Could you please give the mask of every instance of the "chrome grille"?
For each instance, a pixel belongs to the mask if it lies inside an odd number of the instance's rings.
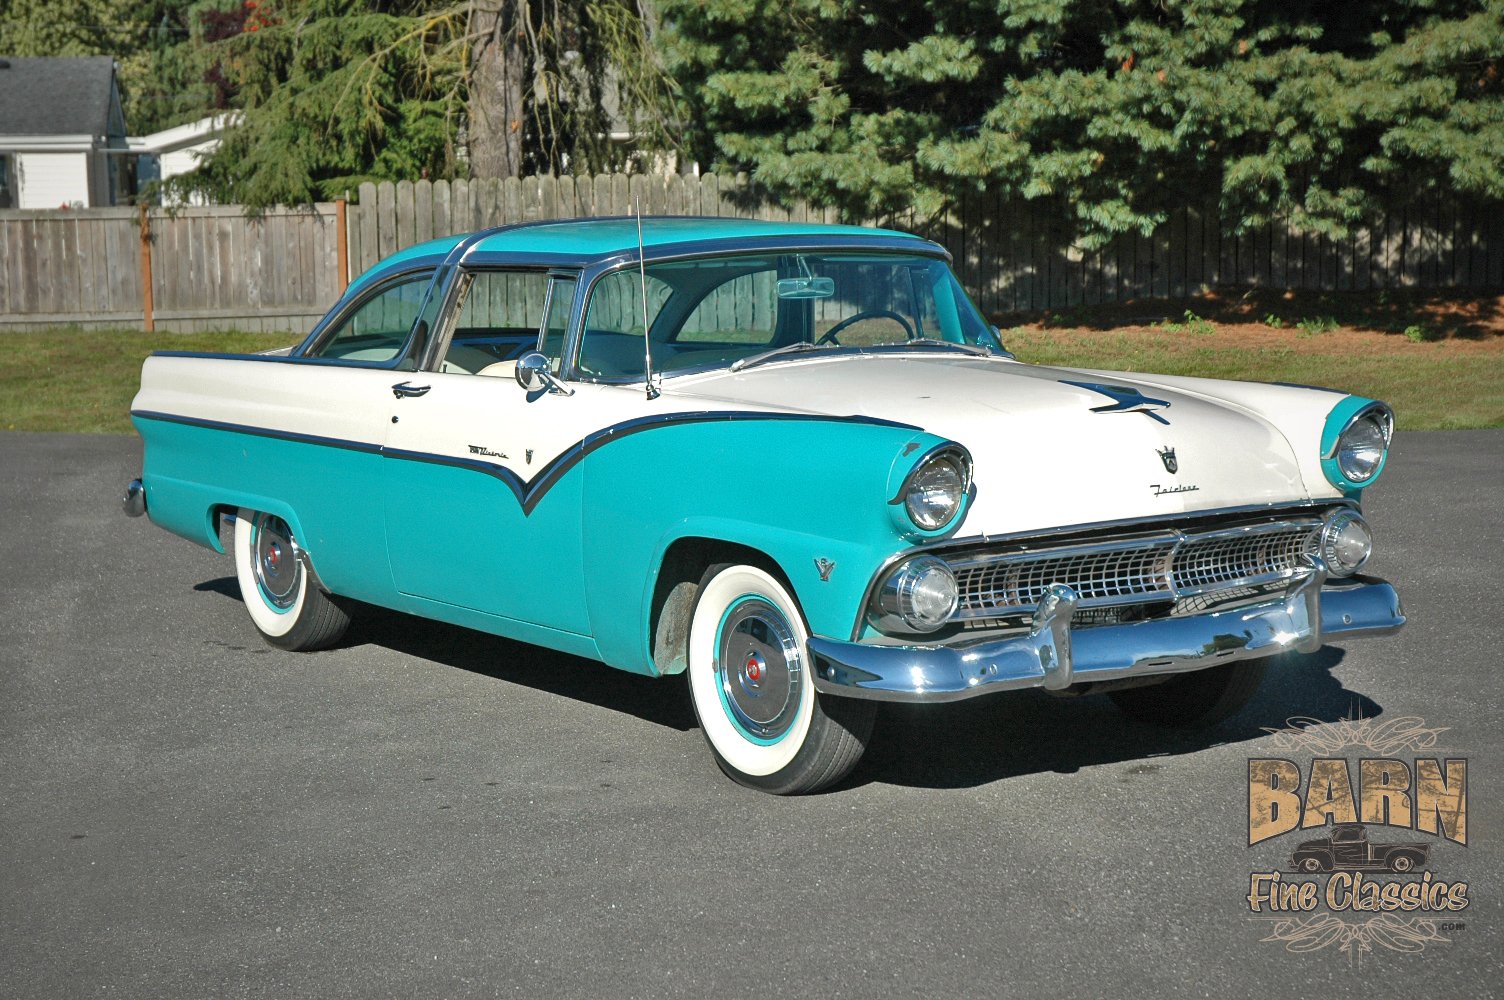
[[[1172,601],[1266,584],[1295,576],[1304,570],[1306,553],[1314,552],[1322,522],[1302,519],[1196,533],[1170,531],[1125,540],[1035,550],[975,554],[950,560],[961,593],[956,619],[996,618],[1032,610],[1041,601],[1049,584],[1061,583],[1076,591],[1082,608]]]
[[[1246,581],[1285,575],[1303,565],[1304,555],[1314,550],[1315,534],[1309,525],[1305,528],[1257,532],[1249,530],[1238,530],[1188,538],[1176,550],[1173,567],[1174,579],[1178,596],[1185,596],[1227,587],[1229,581],[1241,580]]]

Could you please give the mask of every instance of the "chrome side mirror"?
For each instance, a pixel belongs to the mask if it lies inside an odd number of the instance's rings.
[[[542,352],[530,351],[521,356],[516,362],[515,377],[519,386],[529,393],[545,391],[572,396],[573,390],[565,386],[556,379],[550,370],[550,362]]]

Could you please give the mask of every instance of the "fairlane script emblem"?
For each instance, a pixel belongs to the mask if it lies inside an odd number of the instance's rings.
[[[1161,423],[1168,425],[1169,421],[1158,413],[1152,412],[1152,408],[1170,408],[1171,402],[1144,396],[1140,391],[1132,387],[1065,380],[1060,380],[1065,384],[1089,390],[1101,394],[1115,401],[1111,404],[1091,408],[1093,412],[1101,413],[1124,412],[1136,412],[1141,413]]]
[[[1167,472],[1171,474],[1176,474],[1178,470],[1178,464],[1175,450],[1171,446],[1163,449],[1156,449],[1156,450],[1162,461]]]
[[[821,557],[814,560],[820,578],[822,582],[828,582],[831,574],[837,563],[825,558]]]
[[[469,453],[474,454],[505,459],[509,457],[504,454],[487,448],[482,446],[472,445],[468,445]]]

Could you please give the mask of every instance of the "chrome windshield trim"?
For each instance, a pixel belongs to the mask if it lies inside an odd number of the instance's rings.
[[[596,284],[613,273],[638,266],[643,262],[653,265],[684,260],[709,259],[758,253],[867,253],[885,255],[930,257],[952,264],[952,255],[944,247],[920,237],[875,235],[866,238],[844,234],[830,237],[800,236],[777,236],[719,239],[648,246],[641,258],[635,247],[600,256],[582,270],[580,288],[580,313],[568,338],[569,348],[561,366],[561,377],[576,382],[604,385],[641,385],[644,378],[635,376],[605,377],[581,373],[577,363],[583,339],[585,314]],[[661,380],[729,369],[729,363],[712,363],[655,373]],[[646,215],[644,222],[650,224],[655,217]],[[836,347],[833,352],[848,350]]]

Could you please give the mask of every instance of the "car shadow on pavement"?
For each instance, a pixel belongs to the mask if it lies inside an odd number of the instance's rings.
[[[352,617],[351,627],[334,648],[345,649],[371,644],[419,658],[624,713],[683,732],[698,726],[684,686],[674,678],[651,678],[618,670],[597,662],[483,632],[352,601],[344,602]],[[193,586],[197,592],[222,594],[240,603],[243,599],[235,576],[206,580]]]
[[[698,728],[684,685],[675,678],[652,678],[612,668],[600,662],[458,626],[351,602],[352,624],[338,649],[373,644],[429,661],[631,715],[649,722],[682,731]]]
[[[1324,721],[1378,717],[1383,709],[1368,696],[1345,688],[1332,672],[1344,658],[1343,650],[1328,646],[1310,655],[1286,654],[1273,659],[1257,696],[1237,715],[1210,729],[1199,731],[1170,730],[1135,722],[1117,711],[1105,694],[1066,699],[1035,690],[1000,694],[947,705],[882,705],[868,750],[855,772],[835,790],[876,783],[928,788],[969,788],[1037,772],[1072,773],[1086,767],[1194,753],[1207,748],[1257,739],[1296,716]],[[681,732],[699,726],[681,678],[651,678],[614,669],[601,663],[461,627],[349,601],[353,624],[336,648],[353,648],[368,644],[626,714]],[[195,584],[195,591],[219,593],[240,601],[239,585],[233,576]]]
[[[941,706],[884,706],[864,759],[842,788],[874,783],[930,788],[968,788],[1036,772],[1072,773],[1083,768],[1187,754],[1217,746],[1253,740],[1299,716],[1323,721],[1378,716],[1383,710],[1372,698],[1344,687],[1332,672],[1345,656],[1343,650],[1329,646],[1309,655],[1285,654],[1273,659],[1258,694],[1239,714],[1205,731],[1172,730],[1135,722],[1119,712],[1105,694],[1065,699],[1034,690]]]

